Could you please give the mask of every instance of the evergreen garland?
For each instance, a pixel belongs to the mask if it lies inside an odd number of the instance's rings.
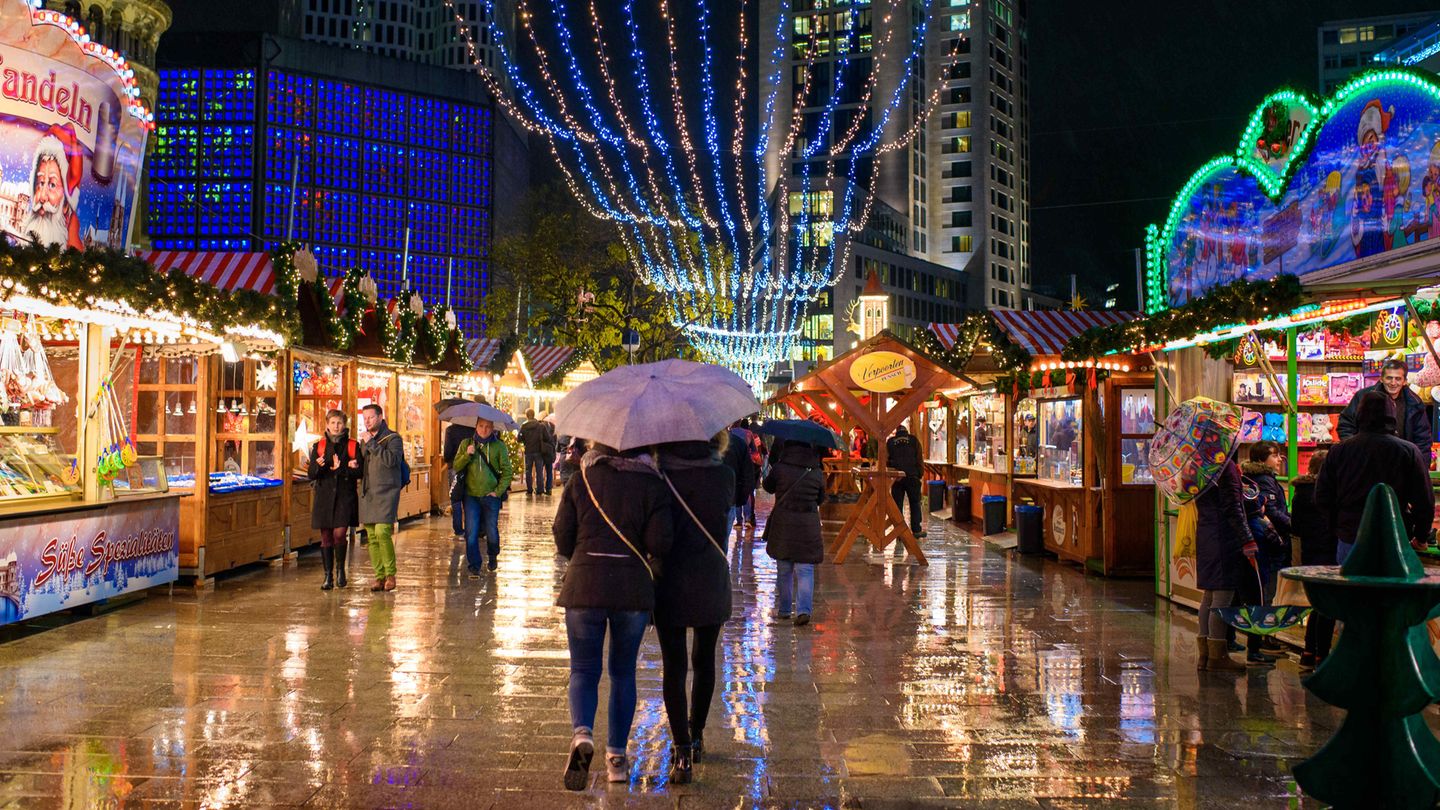
[[[994,317],[987,312],[970,313],[958,326],[959,333],[953,346],[947,350],[930,330],[918,330],[916,340],[920,348],[942,360],[956,370],[962,370],[982,344],[988,347],[995,364],[1003,373],[1023,376],[1028,371],[1032,358],[1027,350],[1012,340]]]
[[[1180,307],[1162,311],[1134,321],[1093,328],[1073,338],[1061,353],[1067,361],[1094,359],[1107,355],[1162,345],[1171,341],[1189,339],[1228,325],[1236,325],[1274,318],[1294,311],[1302,302],[1303,292],[1299,279],[1286,273],[1268,281],[1239,280],[1212,290],[1202,298]]]
[[[501,339],[500,344],[494,356],[485,370],[495,375],[502,375],[508,366],[515,352],[520,347],[520,339],[518,335],[512,334]]]

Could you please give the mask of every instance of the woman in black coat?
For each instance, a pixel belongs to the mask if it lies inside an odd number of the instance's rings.
[[[1291,530],[1299,541],[1300,565],[1338,565],[1336,539],[1327,522],[1327,510],[1320,508],[1315,499],[1316,482],[1329,452],[1321,449],[1310,456],[1306,475],[1299,476],[1293,482],[1292,518]],[[1329,653],[1335,629],[1335,620],[1313,610],[1307,619],[1304,651],[1300,659],[1301,670],[1313,670]]]
[[[649,455],[622,454],[598,445],[583,456],[578,477],[565,488],[552,528],[558,553],[569,560],[557,604],[564,608],[570,661],[569,704],[574,731],[564,781],[567,790],[584,790],[594,750],[593,727],[598,705],[598,691],[608,627],[610,691],[606,759],[608,781],[627,782],[629,770],[626,751],[636,705],[636,661],[646,626],[656,605],[655,582],[661,559],[669,553],[673,537],[672,496]]]
[[[358,524],[358,483],[362,476],[357,443],[349,438],[345,414],[337,409],[327,412],[326,434],[312,446],[309,456],[308,475],[312,483],[312,527],[321,531],[321,553],[324,572],[323,590],[329,590],[336,584],[335,573],[338,567],[338,586],[344,588],[348,583],[346,573],[347,531]]]
[[[823,560],[824,550],[818,506],[825,500],[825,481],[818,449],[811,445],[787,440],[774,456],[776,460],[763,482],[764,489],[777,496],[763,534],[768,554],[777,561],[777,603],[771,617],[780,620],[789,619],[794,591],[795,622],[798,627],[809,623],[812,606],[815,566]]]
[[[1234,461],[1226,462],[1211,485],[1196,498],[1197,518],[1196,538],[1197,560],[1197,584],[1204,591],[1199,612],[1197,669],[1215,671],[1243,671],[1247,666],[1230,658],[1227,648],[1226,624],[1216,609],[1234,605],[1237,594],[1258,596],[1258,587],[1251,563],[1259,549],[1251,535],[1245,514],[1241,474]]]
[[[703,734],[715,687],[717,646],[722,626],[731,616],[732,603],[727,551],[728,521],[734,498],[735,475],[721,458],[729,438],[724,431],[709,442],[679,442],[657,447],[660,469],[670,484],[675,502],[673,543],[657,585],[654,620],[663,660],[663,695],[675,749],[670,781],[678,785],[691,781],[692,765],[703,754]],[[691,699],[687,703],[687,628],[693,628],[693,648],[688,654],[694,673]]]

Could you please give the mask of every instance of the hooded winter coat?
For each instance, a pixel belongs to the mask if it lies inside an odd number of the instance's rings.
[[[330,437],[328,433],[312,446],[309,458],[308,473],[312,488],[312,529],[346,528],[358,526],[359,500],[357,485],[362,476],[362,468],[350,468],[347,463],[360,453],[358,442],[353,456],[349,449],[350,439],[346,430],[337,438]],[[339,467],[332,470],[332,459],[339,456]]]
[[[1254,483],[1259,490],[1259,497],[1253,501],[1247,498],[1245,506],[1251,529],[1251,533],[1274,570],[1291,565],[1291,540],[1292,524],[1290,512],[1286,504],[1284,489],[1271,469],[1264,462],[1247,462],[1241,465],[1242,475]],[[1256,531],[1256,519],[1262,516],[1268,518],[1272,531],[1266,536]]]
[[[582,458],[580,471],[565,489],[552,527],[558,553],[569,561],[556,605],[568,608],[596,608],[631,611],[652,611],[655,607],[655,582],[647,566],[636,553],[645,556],[656,576],[663,575],[659,563],[671,550],[674,530],[673,498],[648,457],[627,458],[592,449]],[[606,522],[607,515],[624,539]]]
[[[1415,445],[1419,450],[1428,470],[1432,457],[1433,434],[1427,407],[1408,386],[1401,389],[1401,401],[1396,406],[1403,405],[1403,415],[1397,406],[1395,434]],[[1387,395],[1381,382],[1371,387],[1362,389],[1355,394],[1340,416],[1337,432],[1342,441],[1360,433],[1358,421],[1359,404],[1367,392],[1374,391]]]
[[[1394,489],[1412,538],[1426,538],[1434,521],[1435,501],[1428,473],[1428,466],[1419,450],[1411,443],[1385,431],[1362,431],[1332,447],[1316,482],[1315,501],[1326,509],[1326,520],[1337,540],[1354,543],[1366,500],[1376,483],[1386,483]]]
[[[729,531],[728,516],[734,497],[734,475],[708,442],[681,442],[661,446],[657,452],[661,468],[679,496],[671,511],[674,524],[672,545],[656,584],[655,622],[657,626],[698,627],[719,625],[730,619],[732,608],[731,587],[726,549]]]
[[[1203,590],[1233,590],[1239,588],[1241,575],[1253,577],[1243,548],[1253,540],[1246,518],[1240,469],[1230,460],[1221,470],[1212,484],[1196,498],[1197,516],[1196,542],[1197,550],[1197,585]]]
[[[1293,537],[1299,540],[1300,565],[1337,565],[1335,537],[1326,520],[1326,510],[1319,507],[1315,500],[1316,476],[1302,475],[1292,481],[1293,494],[1291,506],[1291,526]]]
[[[359,503],[359,521],[364,524],[390,524],[396,522],[402,489],[401,463],[404,457],[402,437],[382,422],[377,431],[361,446],[363,475]]]
[[[825,557],[818,506],[825,501],[825,484],[819,452],[811,445],[787,442],[783,446],[763,483],[765,491],[775,494],[775,504],[767,521],[764,536],[768,555],[775,559],[798,563],[821,563]]]

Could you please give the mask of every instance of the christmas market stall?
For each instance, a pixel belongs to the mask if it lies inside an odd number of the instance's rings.
[[[953,401],[958,429],[954,460],[957,482],[968,482],[972,494],[971,515],[982,516],[984,496],[1005,496],[1011,515],[1018,505],[1037,505],[1043,510],[1039,528],[1045,549],[1104,575],[1148,575],[1153,569],[1153,547],[1149,537],[1154,496],[1145,453],[1154,425],[1154,378],[1147,364],[1131,357],[1109,356],[1095,360],[1067,361],[1060,356],[1068,341],[1088,329],[1129,322],[1138,314],[1112,311],[1040,311],[994,310],[973,315],[962,324],[933,324],[929,339],[970,377],[986,385]],[[969,422],[968,461],[963,426]]]
[[[1146,318],[1080,335],[1067,348],[1067,359],[1077,361],[1139,351],[1158,358],[1157,415],[1196,395],[1229,402],[1243,410],[1242,447],[1263,440],[1279,444],[1286,452],[1285,481],[1306,474],[1311,454],[1339,441],[1339,415],[1356,394],[1377,383],[1385,360],[1404,361],[1412,393],[1422,401],[1431,427],[1440,369],[1435,343],[1440,336],[1435,284],[1440,262],[1440,148],[1440,82],[1431,74],[1407,70],[1379,70],[1360,74],[1325,99],[1288,89],[1271,95],[1257,107],[1234,150],[1201,166],[1182,188],[1164,222],[1148,229],[1146,249]],[[1170,504],[1161,501],[1157,533],[1156,591],[1176,601],[1198,605],[1192,523]]]
[[[949,365],[887,331],[881,331],[856,347],[779,390],[767,403],[785,406],[802,418],[815,418],[849,437],[860,431],[877,442],[874,459],[859,459],[843,473],[859,483],[860,499],[837,534],[831,549],[835,562],[844,563],[857,539],[867,539],[874,548],[882,550],[898,540],[920,564],[927,560],[891,496],[891,485],[904,475],[887,467],[886,439],[904,424],[919,426],[923,407],[940,390],[965,390],[972,384]]]

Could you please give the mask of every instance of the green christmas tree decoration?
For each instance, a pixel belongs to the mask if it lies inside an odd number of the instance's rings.
[[[1440,603],[1440,576],[1428,576],[1411,546],[1394,490],[1380,483],[1369,493],[1354,548],[1343,567],[1307,566],[1284,570],[1283,575],[1303,582],[1314,609],[1345,623],[1334,651],[1303,685],[1317,697],[1348,712],[1339,730],[1318,753],[1293,768],[1297,781],[1306,793],[1337,808],[1430,808],[1440,802],[1440,746],[1420,713],[1440,696],[1440,664],[1430,644],[1424,623]]]

